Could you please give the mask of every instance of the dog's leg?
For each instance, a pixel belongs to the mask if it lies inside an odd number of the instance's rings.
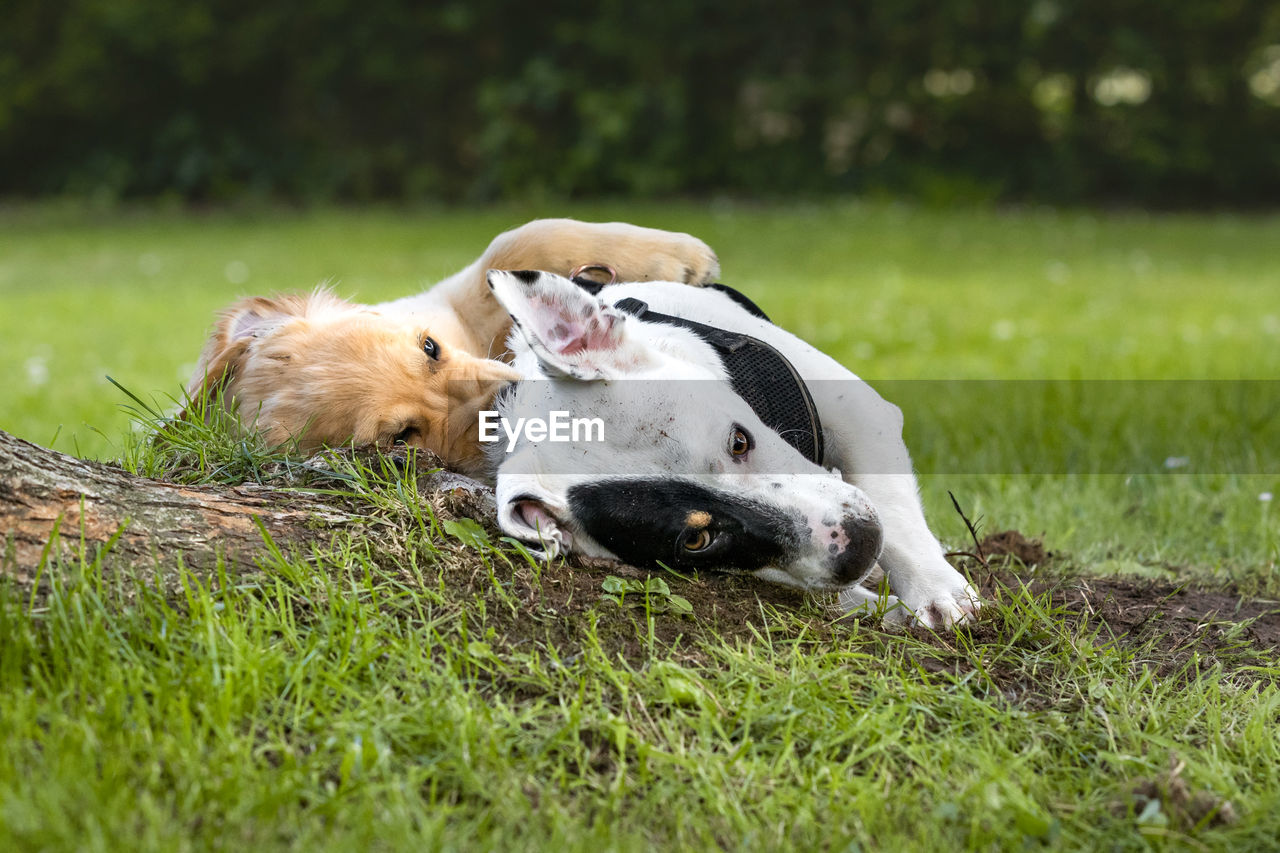
[[[665,280],[701,285],[713,282],[720,273],[717,255],[702,241],[689,235],[621,223],[591,223],[565,219],[536,220],[497,236],[477,261],[421,295],[380,306],[380,310],[414,310],[445,307],[462,320],[469,340],[461,344],[475,356],[498,355],[504,350],[509,321],[507,314],[492,297],[485,276],[488,270],[540,270],[567,276],[582,265],[606,265],[616,272],[619,281]]]
[[[615,271],[619,281],[674,281],[697,285],[710,283],[720,274],[716,254],[702,241],[690,235],[621,223],[590,223],[567,219],[545,219],[534,221],[500,235],[494,239],[479,261],[486,269],[516,270],[525,269],[541,270],[567,276],[580,266],[588,264],[607,265]]]
[[[879,561],[901,606],[886,616],[891,621],[912,621],[931,627],[944,627],[973,619],[979,607],[977,594],[960,573],[945,560],[943,549],[926,524],[908,452],[902,440],[902,417],[899,409],[884,400],[861,380],[813,383],[812,390],[825,419],[828,413],[840,413],[840,419],[828,418],[827,444],[828,460],[840,468],[844,479],[860,488],[875,506],[882,525],[885,543]]]

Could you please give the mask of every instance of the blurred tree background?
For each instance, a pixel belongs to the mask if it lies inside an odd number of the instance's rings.
[[[689,0],[673,3],[566,0],[552,4],[467,0],[425,3],[408,0],[4,0],[0,38],[0,194],[22,196],[164,197],[217,202],[249,195],[302,201],[375,199],[473,201],[515,197],[652,196],[720,192],[754,195],[837,192],[902,194],[930,201],[1015,200],[1193,205],[1271,205],[1280,197],[1280,5],[1272,0],[1099,0],[824,2]]]

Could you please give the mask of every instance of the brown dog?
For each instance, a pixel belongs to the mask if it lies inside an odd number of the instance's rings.
[[[517,376],[505,363],[490,357],[504,355],[510,318],[491,295],[484,276],[488,270],[542,270],[568,276],[582,265],[608,265],[622,281],[667,280],[699,285],[710,282],[720,273],[716,256],[706,244],[692,236],[618,223],[587,223],[564,219],[537,220],[498,236],[476,262],[421,294],[376,306],[354,304],[325,291],[241,300],[221,313],[187,390],[191,401],[219,399],[225,408],[236,410],[245,428],[259,431],[273,446],[293,442],[304,453],[325,445],[401,442],[437,452],[451,468],[475,476],[483,471],[483,456],[476,438],[477,412],[489,407],[496,390]]]

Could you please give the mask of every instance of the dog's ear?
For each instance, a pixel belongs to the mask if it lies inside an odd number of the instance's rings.
[[[500,505],[498,515],[499,526],[504,533],[528,545],[535,556],[549,560],[568,553],[572,546],[571,536],[559,521],[559,515],[565,510],[547,490],[535,487],[529,488],[503,489],[504,484],[500,482],[497,490]],[[509,496],[504,497],[502,492],[510,491]]]
[[[644,365],[649,357],[648,349],[629,339],[625,314],[608,305],[570,280],[551,273],[536,271],[508,271],[490,270],[487,276],[490,289],[512,318],[514,332],[523,339],[548,374],[587,380],[613,376]]]
[[[310,301],[318,294],[293,294],[273,298],[257,297],[242,299],[219,313],[215,326],[203,349],[194,374],[186,389],[189,404],[200,407],[219,390],[224,388],[240,367],[253,341],[269,333],[290,318],[304,314]]]

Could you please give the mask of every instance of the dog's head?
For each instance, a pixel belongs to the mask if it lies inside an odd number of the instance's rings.
[[[874,507],[860,490],[807,459],[766,425],[733,389],[714,350],[690,331],[625,315],[557,275],[527,272],[489,272],[490,287],[514,319],[511,345],[522,373],[547,379],[522,381],[497,407],[510,429],[520,418],[579,422],[585,427],[578,440],[557,441],[545,430],[494,445],[500,523],[506,533],[552,554],[570,550],[645,566],[660,563],[675,569],[724,568],[751,571],[767,579],[809,588],[839,587],[858,581],[876,563],[883,537]],[[590,425],[599,420],[598,436]]]
[[[499,362],[474,357],[450,346],[451,318],[405,320],[347,302],[322,289],[311,293],[242,300],[221,313],[186,393],[194,401],[216,398],[235,410],[246,428],[260,431],[271,444],[294,442],[304,452],[326,445],[400,442],[436,452],[452,467],[475,476],[483,471],[483,458],[475,443],[473,431],[478,411],[489,405],[497,389],[517,376],[513,369]]]

